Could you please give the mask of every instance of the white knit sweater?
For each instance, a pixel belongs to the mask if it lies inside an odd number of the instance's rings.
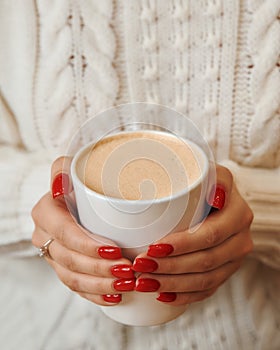
[[[112,0],[23,0],[0,0],[0,167],[1,171],[0,192],[0,254],[34,254],[30,242],[33,226],[29,211],[43,193],[49,190],[50,165],[56,156],[63,154],[72,135],[81,124],[101,110],[125,102],[144,101],[165,104],[189,116],[197,125],[209,143],[218,161],[228,166],[234,173],[239,189],[255,213],[252,227],[255,246],[254,256],[273,268],[280,268],[280,71],[280,5],[279,0]],[[245,349],[246,339],[241,334],[240,347]],[[212,349],[236,349],[219,345]],[[150,349],[166,349],[155,345],[151,345]],[[181,349],[196,349],[189,344]],[[224,293],[230,301],[230,291]],[[230,313],[238,311],[232,305]]]

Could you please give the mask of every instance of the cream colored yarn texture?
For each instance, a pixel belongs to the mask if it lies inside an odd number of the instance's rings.
[[[0,296],[0,343],[2,349],[83,350],[135,350],[139,349],[162,350],[278,350],[280,346],[279,314],[280,223],[280,0],[7,0],[0,0],[0,11],[0,267],[1,279]],[[86,120],[105,109],[118,104],[139,101],[163,104],[187,115],[195,122],[212,149],[217,161],[232,169],[239,190],[254,211],[252,234],[255,246],[254,260],[250,261],[210,299],[190,307],[182,317],[172,323],[147,330],[122,326],[106,318],[97,307],[69,292],[58,280],[45,262],[33,256],[37,253],[31,246],[31,238],[34,227],[30,214],[32,207],[49,189],[50,167],[53,160],[64,153],[73,134]]]

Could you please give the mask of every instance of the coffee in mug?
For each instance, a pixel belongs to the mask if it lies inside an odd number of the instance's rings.
[[[84,176],[84,182],[87,187],[98,193],[111,197],[120,198],[128,200],[148,200],[170,196],[186,188],[194,183],[201,175],[201,171],[199,163],[194,154],[190,145],[183,140],[170,134],[159,132],[132,132],[128,133],[122,133],[105,138],[92,147],[88,156]]]

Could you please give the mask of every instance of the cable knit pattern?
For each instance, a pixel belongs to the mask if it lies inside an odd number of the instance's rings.
[[[145,101],[166,104],[187,115],[200,127],[203,134],[212,147],[218,158],[226,157],[229,149],[229,129],[225,127],[225,116],[229,117],[232,113],[232,106],[228,96],[232,95],[233,83],[233,72],[227,68],[234,66],[237,35],[238,7],[236,2],[223,2],[219,0],[211,0],[206,2],[202,0],[194,1],[169,0],[159,3],[152,1],[143,0],[131,3],[124,10],[124,17],[133,19],[125,23],[124,40],[126,50],[128,74],[130,79],[129,90],[129,96],[132,101]],[[130,49],[133,44],[133,50]]]
[[[157,27],[156,0],[141,0],[140,11],[141,28],[140,37],[140,42],[143,48],[143,59],[144,57],[143,64],[142,73],[144,81],[145,87],[146,96],[145,100],[148,102],[158,103],[159,101],[158,81],[159,77],[158,62],[158,46]]]
[[[218,129],[218,117],[221,112],[219,107],[221,86],[220,71],[220,66],[222,50],[222,34],[221,29],[223,22],[221,1],[211,1],[206,2],[202,1],[193,1],[189,20],[190,26],[189,48],[192,53],[190,56],[189,89],[189,116],[199,125],[203,125],[202,132],[212,147],[216,152],[217,135]]]
[[[70,137],[85,120],[101,110],[113,105],[118,89],[118,83],[116,74],[112,65],[115,49],[114,35],[110,26],[110,21],[112,14],[112,2],[108,0],[100,2],[91,0],[73,1],[64,0],[58,1],[38,0],[38,7],[39,22],[38,63],[35,90],[35,113],[38,130],[41,135],[41,144],[48,149],[64,152]]]
[[[232,158],[242,164],[254,166],[263,166],[274,167],[280,164],[280,104],[279,100],[280,82],[279,66],[280,44],[280,25],[278,16],[280,9],[280,4],[278,0],[263,1],[257,0],[241,1],[241,12],[237,66],[235,80],[234,111],[233,127],[232,132]]]
[[[188,111],[189,96],[188,95],[189,90],[188,87],[188,81],[190,81],[189,68],[190,63],[189,58],[188,46],[190,45],[189,40],[190,35],[189,31],[189,27],[190,23],[188,20],[190,17],[190,13],[189,6],[187,2],[178,1],[174,1],[170,4],[171,6],[170,11],[172,15],[172,34],[171,41],[173,49],[173,52],[175,52],[174,59],[170,63],[172,66],[172,72],[175,78],[174,83],[174,89],[173,93],[174,103],[175,108],[180,112],[184,113]]]
[[[38,10],[38,24],[39,28],[37,73],[35,79],[34,97],[36,122],[43,147],[51,149],[65,144],[66,140],[62,131],[72,132],[77,125],[77,120],[73,101],[75,97],[75,88],[70,61],[72,53],[72,39],[71,28],[68,22],[68,17],[71,9],[69,0],[55,1],[40,0],[37,2]]]
[[[0,342],[3,349],[31,349],[54,350],[89,349],[136,350],[146,348],[153,350],[219,350],[276,350],[280,349],[279,314],[279,272],[268,267],[280,268],[279,210],[280,206],[280,167],[272,168],[280,164],[280,131],[279,116],[280,92],[279,58],[280,32],[279,28],[280,0],[24,0],[0,0],[0,7],[0,141],[0,167],[1,171],[0,194],[0,271],[2,278],[0,292]],[[170,323],[156,327],[127,327],[110,320],[93,304],[86,301],[63,286],[45,261],[37,257],[14,259],[37,253],[31,248],[31,237],[34,226],[30,214],[31,208],[48,189],[51,160],[65,151],[67,144],[78,127],[94,114],[114,104],[137,101],[156,102],[167,105],[191,117],[210,144],[218,161],[222,161],[234,174],[238,189],[254,212],[252,235],[255,247],[253,256],[267,265],[248,259],[242,268],[209,299],[190,306],[184,315]]]
[[[82,32],[82,44],[83,48],[85,73],[84,78],[84,87],[85,103],[87,108],[86,118],[92,117],[98,112],[113,105],[118,92],[118,77],[112,64],[115,54],[116,45],[114,33],[110,24],[113,11],[113,5],[111,0],[95,1],[91,0],[78,1],[80,7],[82,19],[82,26],[84,26]],[[80,45],[79,41],[76,45]]]

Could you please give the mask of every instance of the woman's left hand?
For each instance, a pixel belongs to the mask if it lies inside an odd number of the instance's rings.
[[[210,214],[194,233],[187,231],[172,233],[150,246],[147,252],[139,255],[134,262],[134,270],[141,273],[136,282],[136,290],[140,292],[159,292],[158,301],[167,302],[173,305],[182,305],[200,301],[212,295],[222,283],[226,281],[240,266],[245,256],[252,251],[253,245],[250,234],[250,226],[253,219],[252,211],[239,193],[233,181],[233,177],[229,170],[221,166],[217,166],[217,187],[212,205],[220,209]]]

